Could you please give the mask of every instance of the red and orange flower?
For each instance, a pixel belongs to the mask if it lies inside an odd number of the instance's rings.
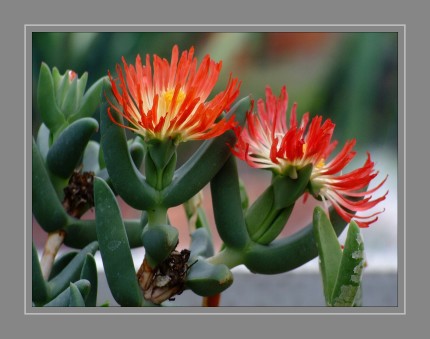
[[[171,138],[178,142],[193,140],[209,139],[220,135],[235,125],[234,117],[218,119],[223,111],[227,110],[239,94],[240,82],[230,76],[226,89],[214,96],[212,100],[206,101],[217,82],[223,62],[216,63],[206,54],[198,68],[193,47],[179,55],[178,47],[174,45],[170,62],[154,54],[152,67],[149,54],[146,57],[146,64],[143,65],[140,56],[136,57],[135,65],[128,65],[122,57],[124,71],[118,63],[116,69],[118,77],[114,78],[109,71],[109,77],[117,104],[110,102],[108,113],[112,121],[141,135],[146,139],[156,139],[163,140]],[[113,118],[111,108],[121,115],[131,124],[127,127]]]
[[[286,113],[288,104],[288,96],[285,85],[281,90],[281,94],[278,99],[269,87],[266,88],[266,103],[261,98],[257,104],[258,114],[247,114],[247,129],[236,127],[235,130],[238,140],[232,151],[237,157],[245,161],[252,167],[271,169],[275,174],[288,175],[293,179],[297,177],[297,170],[309,164],[313,165],[310,181],[310,193],[317,198],[329,201],[340,216],[348,223],[353,218],[360,227],[367,227],[376,221],[381,211],[365,216],[357,214],[368,210],[384,200],[388,192],[382,196],[372,200],[371,194],[378,190],[384,183],[386,178],[372,190],[367,190],[368,185],[378,174],[368,152],[366,163],[362,167],[345,174],[339,174],[357,154],[353,149],[355,145],[355,139],[348,141],[337,155],[329,163],[325,163],[337,145],[337,141],[332,141],[335,125],[329,118],[323,122],[322,116],[315,116],[309,124],[309,113],[304,114],[299,125],[297,118],[297,104],[293,105],[290,115],[289,125],[287,125]]]

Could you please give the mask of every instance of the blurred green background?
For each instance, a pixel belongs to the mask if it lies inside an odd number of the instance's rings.
[[[389,189],[390,193],[385,201],[376,210],[386,209],[376,224],[362,233],[366,241],[369,266],[376,265],[377,269],[397,269],[397,178],[398,110],[398,33],[328,33],[324,32],[304,33],[271,32],[231,33],[196,32],[154,33],[66,33],[34,32],[32,45],[33,79],[33,136],[37,133],[40,123],[35,97],[41,61],[47,63],[50,68],[57,67],[62,75],[69,68],[79,73],[88,72],[88,87],[101,77],[106,76],[108,70],[115,74],[115,66],[124,55],[128,63],[134,63],[136,55],[157,54],[170,60],[172,46],[177,43],[181,51],[194,46],[199,62],[208,52],[215,61],[223,60],[223,66],[219,81],[213,93],[223,90],[231,73],[242,81],[240,97],[252,94],[254,99],[264,98],[265,87],[269,85],[277,96],[285,83],[289,96],[289,112],[293,102],[297,102],[299,116],[306,112],[332,119],[336,126],[333,138],[339,140],[338,150],[351,138],[357,138],[357,156],[348,167],[352,169],[363,164],[366,157],[365,151],[370,151],[380,174],[371,187],[375,186],[388,174],[388,180],[378,195]],[[270,180],[269,172],[250,168],[239,161],[240,176],[245,182],[251,202],[262,192]],[[182,144],[178,156],[178,164],[184,161],[189,153],[198,146],[196,142]],[[300,206],[298,206],[296,220],[294,214],[285,230],[286,234],[296,231],[294,223],[300,224]],[[208,216],[213,226],[210,204],[210,195],[206,194]],[[185,236],[180,240],[185,247],[189,238]],[[178,225],[187,223],[183,216]],[[302,213],[309,219],[309,210]],[[98,120],[98,111],[95,116]]]
[[[80,75],[86,71],[89,75],[88,87],[99,78],[106,75],[109,69],[112,73],[123,55],[129,63],[134,63],[135,55],[157,54],[170,60],[172,45],[178,44],[181,50],[194,46],[199,60],[208,52],[214,60],[223,60],[222,75],[214,92],[223,89],[230,73],[242,81],[241,96],[252,94],[254,98],[264,97],[265,86],[270,85],[275,93],[279,93],[282,85],[286,84],[290,99],[290,108],[293,101],[297,101],[299,114],[309,111],[312,116],[318,114],[332,118],[336,125],[335,136],[342,145],[346,139],[357,138],[359,148],[367,149],[371,145],[382,145],[395,149],[397,145],[397,33],[283,33],[279,32],[253,33],[101,33],[92,32],[83,33],[34,33],[33,34],[33,95],[35,91],[41,62],[47,63],[49,67],[56,67],[63,73],[70,68]],[[33,105],[33,134],[39,125],[37,105]]]

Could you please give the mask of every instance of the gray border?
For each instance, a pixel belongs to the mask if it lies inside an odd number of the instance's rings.
[[[421,114],[427,110],[428,67],[429,53],[427,8],[416,3],[412,6],[407,2],[399,0],[379,0],[364,2],[331,0],[313,3],[303,0],[298,3],[291,1],[274,5],[270,1],[238,0],[209,2],[190,0],[178,2],[169,6],[164,0],[150,3],[123,0],[119,2],[97,0],[95,4],[80,0],[60,3],[50,0],[41,0],[23,4],[21,0],[3,6],[0,16],[2,51],[0,66],[2,77],[0,95],[3,111],[0,137],[3,162],[1,179],[2,194],[7,195],[0,205],[2,218],[1,257],[3,270],[1,295],[2,299],[2,331],[12,338],[25,338],[42,332],[45,338],[74,338],[84,335],[96,338],[107,338],[132,331],[136,335],[164,338],[177,335],[185,330],[189,338],[218,338],[222,336],[256,337],[279,336],[291,336],[295,338],[309,338],[328,335],[333,338],[361,338],[365,337],[392,338],[410,337],[411,333],[423,333],[428,327],[428,290],[429,274],[423,259],[428,259],[425,251],[430,234],[424,213],[427,206],[421,202],[428,202],[428,187],[426,178],[428,174],[427,140],[429,121],[428,114]],[[408,28],[407,61],[408,76],[405,80],[407,85],[408,131],[408,144],[398,145],[403,150],[409,149],[407,174],[405,161],[402,171],[406,178],[403,191],[407,200],[408,214],[402,217],[412,227],[407,239],[409,260],[407,294],[408,299],[407,316],[395,317],[390,316],[336,317],[313,316],[309,317],[293,316],[247,317],[243,316],[191,317],[134,317],[118,316],[114,320],[97,317],[36,317],[23,317],[23,304],[17,301],[23,290],[21,265],[25,262],[21,245],[23,233],[21,227],[14,227],[22,211],[24,194],[23,140],[16,136],[22,134],[23,117],[20,113],[23,96],[23,75],[20,71],[23,67],[23,25],[34,23],[64,23],[65,20],[74,23],[194,23],[365,23],[397,23],[406,24]],[[406,137],[406,125],[401,133]]]
[[[218,32],[282,31],[291,32],[303,31],[313,32],[317,31],[332,32],[397,32],[399,38],[398,42],[399,54],[399,126],[404,126],[405,116],[403,109],[404,91],[403,75],[405,70],[403,61],[405,36],[405,25],[373,25],[369,26],[355,25],[308,25],[304,26],[296,25],[256,25],[250,26],[234,25],[212,25],[208,26],[196,25],[117,25],[102,26],[96,25],[85,26],[65,25],[25,25],[26,34],[27,76],[27,83],[27,112],[31,112],[31,77],[32,72],[31,51],[31,36],[32,32],[62,31],[67,32],[72,31],[76,32],[103,31],[157,31],[170,32],[174,31],[191,32],[211,31]],[[299,307],[224,307],[216,309],[193,307],[183,307],[177,308],[173,307],[158,309],[148,309],[124,308],[120,309],[110,308],[98,308],[90,311],[86,309],[80,310],[58,309],[52,308],[48,310],[31,307],[31,302],[27,296],[31,295],[31,286],[29,279],[25,279],[27,286],[25,295],[27,300],[26,305],[26,314],[78,314],[82,313],[91,314],[150,314],[273,314],[401,314],[405,314],[404,287],[404,263],[402,259],[404,254],[403,233],[404,228],[401,222],[403,208],[399,208],[398,239],[399,260],[398,267],[398,307],[371,307],[348,309],[343,308]],[[403,135],[399,130],[399,159],[403,159],[403,152],[401,146],[404,142]],[[403,178],[401,168],[399,168],[399,197],[403,196],[401,192],[401,182]],[[26,248],[30,248],[31,236],[27,231],[26,236],[27,243]],[[26,140],[27,149],[31,149],[31,140]],[[31,121],[27,121],[27,132],[31,130]],[[27,262],[31,262],[31,254],[26,252]],[[31,268],[27,267],[27,276],[31,276]],[[27,213],[27,220],[31,221],[31,213]],[[402,200],[398,198],[399,204],[402,204]]]

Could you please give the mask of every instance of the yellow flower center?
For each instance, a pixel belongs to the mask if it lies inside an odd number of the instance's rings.
[[[174,89],[170,89],[172,90],[165,91],[162,96],[163,100],[164,98],[165,107],[170,107],[171,104],[173,99],[174,93]],[[185,92],[181,90],[179,90],[179,92],[176,98],[176,105],[179,106],[184,100],[186,96]]]
[[[326,159],[323,158],[319,159],[315,166],[318,168],[321,168],[325,166],[325,160]],[[303,154],[305,155],[306,153],[307,148],[307,144],[305,142],[302,147]]]

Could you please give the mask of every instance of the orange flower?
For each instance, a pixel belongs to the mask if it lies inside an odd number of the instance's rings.
[[[309,124],[309,117],[308,112],[304,115],[299,126],[296,115],[296,103],[292,107],[288,127],[286,116],[288,101],[288,96],[284,85],[279,98],[275,97],[270,88],[266,87],[266,103],[261,99],[257,103],[258,114],[247,115],[247,129],[235,128],[238,140],[232,152],[239,158],[245,161],[252,167],[271,169],[275,173],[289,176],[294,179],[297,174],[297,170],[309,164],[313,165],[309,187],[312,195],[319,199],[329,201],[340,216],[349,223],[353,217],[359,227],[367,227],[377,220],[377,216],[381,211],[365,216],[355,214],[369,210],[385,199],[388,192],[382,196],[372,200],[372,194],[382,186],[387,178],[374,188],[366,191],[367,186],[379,174],[374,169],[374,165],[368,152],[367,160],[363,166],[348,173],[339,175],[357,153],[353,150],[355,139],[348,141],[337,155],[326,164],[326,161],[337,145],[337,141],[332,141],[335,125],[329,118],[323,122],[321,116],[315,116]]]
[[[153,139],[164,140],[170,137],[179,143],[189,140],[198,140],[212,138],[222,134],[227,130],[235,126],[234,116],[228,119],[222,118],[217,121],[223,111],[228,110],[233,101],[238,97],[240,84],[237,79],[230,78],[225,90],[214,96],[212,100],[206,101],[218,79],[221,70],[222,62],[215,62],[206,54],[198,68],[193,47],[188,51],[183,51],[179,59],[178,47],[174,45],[172,52],[171,63],[154,54],[152,70],[149,54],[146,58],[146,64],[143,65],[139,54],[136,58],[135,66],[127,64],[124,58],[122,58],[124,71],[118,63],[116,67],[118,77],[114,78],[109,74],[112,90],[117,102],[116,104],[109,102],[108,114],[113,122],[125,128],[132,130],[147,139]],[[114,119],[111,113],[111,108],[124,117],[131,125],[125,126]],[[119,87],[121,91],[117,89],[117,82]]]

